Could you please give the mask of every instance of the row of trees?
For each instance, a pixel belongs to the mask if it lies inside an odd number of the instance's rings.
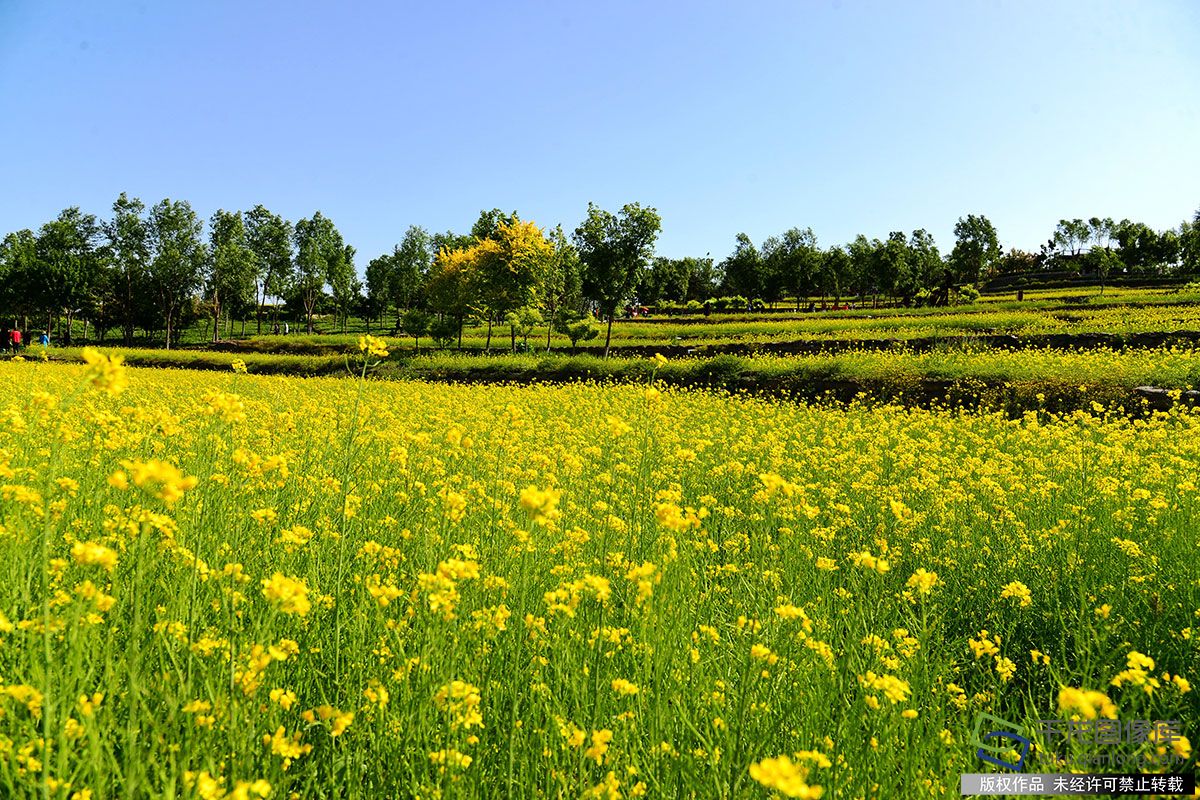
[[[785,297],[891,296],[908,304],[919,299],[933,305],[948,303],[958,286],[975,285],[1001,275],[1067,270],[1098,276],[1101,286],[1110,273],[1192,276],[1200,275],[1200,211],[1176,228],[1158,232],[1141,223],[1096,218],[1060,221],[1052,237],[1035,253],[1001,248],[995,227],[984,215],[960,217],[954,228],[955,242],[949,254],[941,254],[932,236],[925,230],[891,232],[884,240],[860,235],[847,245],[821,249],[811,228],[794,228],[766,240],[757,248],[745,233],[737,235],[733,253],[708,274],[698,269],[692,275],[710,275],[710,292],[758,298],[773,304]],[[693,299],[687,280],[652,280],[654,299],[677,300]],[[668,264],[664,274],[674,275],[675,265]],[[660,269],[657,260],[651,272]]]
[[[390,253],[370,260],[361,281],[354,267],[355,249],[346,244],[332,221],[319,212],[293,223],[259,205],[247,212],[216,211],[205,225],[187,202],[165,199],[150,208],[122,193],[105,221],[70,207],[37,231],[24,230],[7,235],[0,245],[0,312],[28,326],[28,319],[64,320],[67,340],[77,319],[101,337],[114,328],[131,344],[136,329],[165,332],[169,348],[183,325],[202,315],[210,320],[214,341],[236,321],[277,327],[281,305],[290,319],[302,319],[310,334],[317,314],[331,314],[341,330],[352,315],[372,323],[394,313],[397,331],[449,341],[459,337],[467,320],[487,325],[489,347],[493,326],[508,324],[511,346],[541,323],[564,332],[574,341],[594,335],[586,319],[590,311],[609,324],[627,303],[652,304],[703,301],[723,293],[774,303],[789,298],[893,297],[904,303],[948,304],[959,290],[995,276],[1066,268],[1094,273],[1103,280],[1112,272],[1200,274],[1200,212],[1177,228],[1159,233],[1143,224],[1109,219],[1062,220],[1038,253],[1002,249],[994,225],[982,214],[959,218],[951,251],[943,255],[927,230],[891,232],[884,240],[860,235],[844,246],[821,248],[811,228],[793,228],[756,246],[745,233],[737,235],[733,251],[726,259],[653,257],[661,222],[656,210],[633,203],[613,213],[589,204],[586,219],[569,235],[559,226],[550,231],[498,209],[482,212],[468,233],[432,233],[413,225]]]
[[[37,231],[24,230],[8,234],[0,245],[0,308],[28,328],[30,318],[44,319],[49,331],[61,317],[68,342],[76,317],[93,326],[100,339],[110,330],[119,329],[127,345],[132,342],[136,328],[164,331],[168,348],[177,341],[181,324],[194,318],[198,301],[212,317],[214,340],[219,339],[221,323],[254,316],[260,333],[268,298],[290,298],[302,308],[310,332],[315,308],[328,286],[341,324],[351,313],[359,284],[353,267],[354,249],[344,243],[333,222],[318,212],[293,224],[260,205],[245,213],[219,210],[209,219],[207,239],[204,222],[185,201],[162,200],[147,210],[141,201],[122,193],[113,205],[113,217],[103,221],[72,206]]]

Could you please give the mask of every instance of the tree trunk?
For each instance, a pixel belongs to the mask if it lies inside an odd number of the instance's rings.
[[[462,348],[462,339],[463,335],[464,321],[462,317],[459,318],[458,333],[458,348],[461,352]]]
[[[609,357],[611,334],[613,323],[614,313],[609,314],[607,329],[604,354],[605,360]]]
[[[511,348],[511,352],[515,354],[515,327],[510,325]]]
[[[172,319],[172,311],[168,309],[166,316],[166,345],[165,349],[170,350],[171,345]]]
[[[490,354],[490,342],[492,331],[492,322],[489,316],[488,323],[487,334],[485,346],[485,352]]]
[[[549,353],[551,349],[551,336],[553,325],[549,321],[547,324],[547,339],[546,352]]]

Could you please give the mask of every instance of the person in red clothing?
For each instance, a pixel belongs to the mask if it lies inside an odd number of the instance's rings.
[[[15,327],[9,331],[9,343],[11,352],[16,353],[20,349],[22,341],[22,335],[19,329]]]

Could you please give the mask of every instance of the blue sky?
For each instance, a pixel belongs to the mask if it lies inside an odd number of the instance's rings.
[[[121,190],[151,203],[165,196],[188,200],[200,214],[263,204],[293,220],[321,209],[358,250],[357,266],[392,247],[409,224],[465,231],[483,208],[515,209],[525,218],[574,229],[591,201],[612,209],[632,200],[656,207],[663,218],[660,254],[726,256],[740,230],[757,242],[792,226],[811,226],[823,245],[925,226],[948,251],[956,218],[969,212],[989,215],[1006,245],[1037,249],[1060,217],[1125,216],[1161,228],[1176,225],[1200,206],[1200,3],[948,2],[570,2],[140,3],[0,0],[0,167],[0,232],[39,225],[70,204],[104,216]]]

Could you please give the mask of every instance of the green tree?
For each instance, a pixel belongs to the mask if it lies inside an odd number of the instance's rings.
[[[859,234],[847,247],[847,252],[851,262],[850,274],[850,282],[854,292],[861,299],[870,294],[878,295],[878,285],[876,280],[875,255],[881,244],[878,240],[868,240],[865,235]]]
[[[722,287],[725,293],[731,295],[742,295],[751,299],[761,297],[764,288],[762,259],[760,253],[746,233],[742,232],[736,235],[734,251],[721,264],[723,279]]]
[[[392,263],[391,256],[386,255],[373,258],[366,267],[366,295],[364,307],[364,312],[368,334],[370,331],[370,323],[372,319],[381,318],[387,309],[391,299],[392,271]]]
[[[822,271],[822,256],[817,239],[811,228],[802,229],[793,227],[777,237],[772,237],[765,241],[761,250],[764,298],[773,303],[782,298],[785,291],[796,298],[797,310],[801,307],[802,299],[813,293],[836,294],[836,277]]]
[[[995,271],[1002,253],[995,227],[984,215],[969,215],[959,219],[954,228],[956,243],[950,255],[949,262],[951,269],[944,275],[943,288],[949,290],[946,279],[951,279],[956,283],[970,282],[978,287],[979,282],[988,277]]]
[[[661,228],[661,219],[656,210],[636,203],[625,205],[617,215],[589,203],[587,217],[573,234],[583,267],[583,293],[586,298],[595,302],[608,321],[605,348],[605,358],[609,354],[613,321],[618,307],[628,300],[638,285],[641,275],[653,253],[655,243]]]
[[[908,260],[911,273],[911,279],[917,290],[934,288],[942,276],[943,260],[933,237],[926,229],[917,229],[912,232],[908,245]]]
[[[390,258],[391,268],[391,280],[390,297],[398,316],[403,309],[412,307],[419,298],[420,292],[428,277],[433,261],[433,240],[429,233],[419,226],[409,226],[400,244],[395,246],[393,253]]]
[[[1196,210],[1192,220],[1181,223],[1179,235],[1181,270],[1185,275],[1193,276],[1200,274],[1200,210]]]
[[[419,353],[419,339],[429,333],[433,319],[431,315],[424,311],[415,308],[411,308],[404,312],[400,319],[400,328],[407,335],[413,336],[415,341],[415,352]]]
[[[888,236],[879,254],[881,273],[880,286],[888,293],[900,298],[907,304],[911,302],[919,288],[915,280],[910,257],[907,236],[901,231],[892,231]]]
[[[835,305],[840,304],[843,287],[846,286],[851,273],[851,258],[842,247],[835,246],[820,254],[818,274],[818,282],[823,294],[833,294]],[[797,294],[797,303],[799,308],[800,296]]]
[[[344,272],[346,252],[344,242],[331,220],[318,211],[310,218],[296,222],[294,236],[296,252],[295,267],[295,294],[302,304],[305,316],[307,333],[312,334],[314,310],[318,300],[322,295],[331,275],[341,276]]]
[[[641,284],[637,289],[637,294],[641,303],[654,304],[680,302],[687,298],[692,273],[696,266],[696,259],[690,257],[680,258],[654,257],[648,270],[644,271]]]
[[[1092,239],[1092,227],[1086,222],[1079,218],[1072,220],[1060,219],[1053,235],[1053,241],[1070,256],[1077,256]]]
[[[14,324],[23,329],[28,328],[28,317],[35,309],[35,292],[37,265],[37,238],[33,231],[25,229],[6,235],[0,245],[0,309],[14,318]]]
[[[1101,295],[1105,289],[1105,284],[1110,273],[1115,270],[1119,272],[1124,269],[1124,265],[1117,254],[1109,248],[1096,247],[1082,256],[1081,261],[1086,270],[1095,273],[1100,283]]]
[[[470,231],[474,241],[479,241],[496,238],[501,226],[510,226],[521,220],[515,210],[510,214],[506,214],[496,207],[489,211],[481,211],[480,215]]]
[[[253,271],[256,283],[257,333],[262,334],[262,318],[268,296],[276,298],[274,322],[278,321],[278,300],[291,293],[294,278],[293,257],[293,228],[290,222],[271,212],[260,204],[245,214],[246,237],[248,247],[254,256]]]
[[[552,248],[552,254],[545,266],[542,291],[542,306],[545,312],[545,319],[551,321],[557,317],[562,309],[580,306],[582,299],[582,269],[578,252],[559,224],[550,234],[548,239]],[[550,350],[553,325],[547,323],[546,351]]]
[[[207,252],[201,239],[203,223],[187,202],[163,199],[150,210],[148,225],[148,238],[150,254],[147,279],[165,323],[166,345],[168,350],[177,334],[175,325],[182,310],[202,283]]]
[[[210,217],[208,254],[210,263],[207,286],[208,299],[211,307],[214,328],[212,342],[220,341],[220,324],[222,315],[234,308],[247,307],[255,302],[254,256],[247,245],[245,227],[241,213],[219,210]]]
[[[566,309],[554,320],[554,330],[568,337],[571,342],[572,354],[576,353],[579,341],[588,341],[597,337],[600,332],[592,323],[590,318],[574,310]]]
[[[47,331],[53,327],[53,318],[61,314],[66,317],[65,340],[69,345],[72,339],[72,323],[76,314],[89,300],[92,292],[97,288],[100,277],[102,254],[97,250],[101,232],[94,215],[82,213],[77,206],[63,210],[57,218],[40,229],[35,246],[38,269],[38,306],[47,316]]]
[[[103,226],[112,263],[111,282],[111,292],[119,307],[118,314],[121,321],[124,345],[132,346],[140,294],[144,294],[149,256],[148,227],[144,216],[145,208],[140,198],[129,198],[123,191],[112,206],[113,218]]]
[[[342,333],[346,331],[348,319],[360,286],[353,262],[356,252],[354,247],[344,244],[341,248],[342,255],[329,260],[327,278],[332,291],[335,309]]]

